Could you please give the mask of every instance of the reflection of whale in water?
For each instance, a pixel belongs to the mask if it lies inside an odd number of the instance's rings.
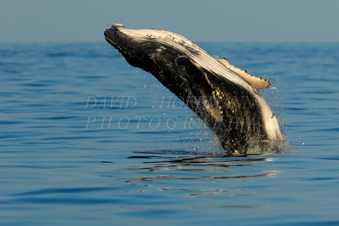
[[[122,24],[114,24],[111,28],[105,31],[106,40],[120,52],[132,66],[139,67],[153,74],[160,82],[177,96],[195,112],[211,129],[218,137],[224,149],[229,153],[251,153],[280,152],[279,147],[282,142],[278,121],[265,101],[258,91],[257,88],[265,88],[270,85],[266,80],[254,77],[228,63],[225,59],[218,59],[210,55],[187,39],[177,34],[163,30],[149,29],[141,29],[137,30],[125,28]]]
[[[254,171],[256,172],[240,171],[234,170],[234,172],[230,172],[230,168],[247,167],[252,166],[261,162],[270,161],[274,161],[274,159],[260,156],[261,155],[246,155],[242,154],[240,155],[227,155],[213,156],[183,157],[179,157],[176,155],[172,158],[168,157],[152,155],[134,156],[128,158],[142,158],[147,159],[144,163],[151,166],[145,167],[131,167],[127,169],[134,172],[147,171],[153,172],[158,171],[163,171],[165,174],[162,173],[160,176],[147,175],[149,176],[137,176],[125,182],[147,181],[176,180],[199,180],[206,179],[204,180],[233,179],[239,179],[259,177],[275,176],[281,172],[275,170],[265,171]],[[196,174],[191,175],[190,173],[184,176],[181,176],[176,174],[172,175],[169,171],[177,171],[200,172],[205,174],[197,176]],[[167,176],[164,172],[168,172]],[[220,175],[216,173],[223,173]]]

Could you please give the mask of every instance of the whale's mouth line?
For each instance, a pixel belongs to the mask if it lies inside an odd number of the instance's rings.
[[[112,45],[113,45],[113,41],[108,37],[108,30],[110,29],[107,29],[104,33],[106,41],[108,42]]]
[[[106,36],[105,38],[107,42],[108,42],[112,45],[113,45],[113,41]]]
[[[112,46],[116,48],[117,48],[115,43],[112,41],[114,40],[112,40],[106,36],[106,32],[105,35],[105,40]]]

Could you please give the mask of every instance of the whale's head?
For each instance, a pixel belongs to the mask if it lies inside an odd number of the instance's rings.
[[[108,42],[119,51],[132,66],[136,66],[148,71],[147,68],[147,64],[154,64],[155,58],[160,56],[169,60],[168,58],[179,57],[183,55],[183,52],[187,53],[187,51],[192,54],[199,53],[195,49],[199,48],[189,40],[182,36],[172,32],[156,29],[131,29],[127,28],[122,24],[114,24],[108,29],[104,33],[106,41]]]
[[[139,66],[138,60],[134,59],[138,56],[140,57],[146,53],[143,51],[139,51],[142,44],[142,40],[140,38],[136,38],[135,35],[131,34],[131,30],[124,27],[124,25],[120,24],[113,24],[110,29],[107,29],[104,33],[106,41],[108,42],[120,52],[131,65],[135,66]]]
[[[114,47],[124,56],[128,63],[132,65],[132,66],[144,68],[154,51],[160,47],[158,42],[154,41],[154,38],[151,36],[159,30],[153,29],[131,29],[127,28],[122,24],[113,24],[110,29],[107,29],[104,33],[106,41],[110,43]],[[152,32],[149,31],[152,30]]]

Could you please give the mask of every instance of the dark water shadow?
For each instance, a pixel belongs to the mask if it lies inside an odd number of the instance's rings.
[[[146,166],[138,167],[131,167],[127,169],[128,171],[139,172],[162,172],[162,174],[153,176],[137,175],[130,179],[126,180],[126,182],[148,181],[191,180],[210,180],[233,179],[239,179],[274,176],[280,173],[280,171],[274,170],[259,170],[256,166],[261,162],[270,161],[274,161],[274,158],[270,157],[266,157],[263,155],[247,155],[243,154],[239,155],[206,155],[206,153],[195,153],[200,155],[192,157],[184,154],[192,154],[192,152],[187,153],[179,151],[160,151],[156,152],[138,153],[143,155],[129,156],[130,159],[136,158],[145,159],[143,163]],[[175,156],[164,156],[164,153],[171,153]],[[239,170],[244,167],[252,167],[247,170]],[[179,152],[181,155],[177,155]]]

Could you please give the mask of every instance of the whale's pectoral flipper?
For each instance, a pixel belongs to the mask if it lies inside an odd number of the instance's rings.
[[[191,91],[195,97],[195,99],[199,101],[200,105],[201,103],[207,111],[217,122],[221,122],[223,118],[222,117],[222,111],[218,101],[215,95],[215,93],[211,83],[208,78],[207,75],[208,72],[202,69],[197,68],[191,61],[188,57],[180,56],[175,61],[177,65],[181,70],[182,74],[185,75],[190,87]]]
[[[231,64],[224,58],[218,58],[218,60],[224,64],[227,67],[235,72],[246,80],[254,86],[255,88],[260,89],[268,88],[270,85],[270,83],[265,79],[248,74],[246,70],[243,70]]]

